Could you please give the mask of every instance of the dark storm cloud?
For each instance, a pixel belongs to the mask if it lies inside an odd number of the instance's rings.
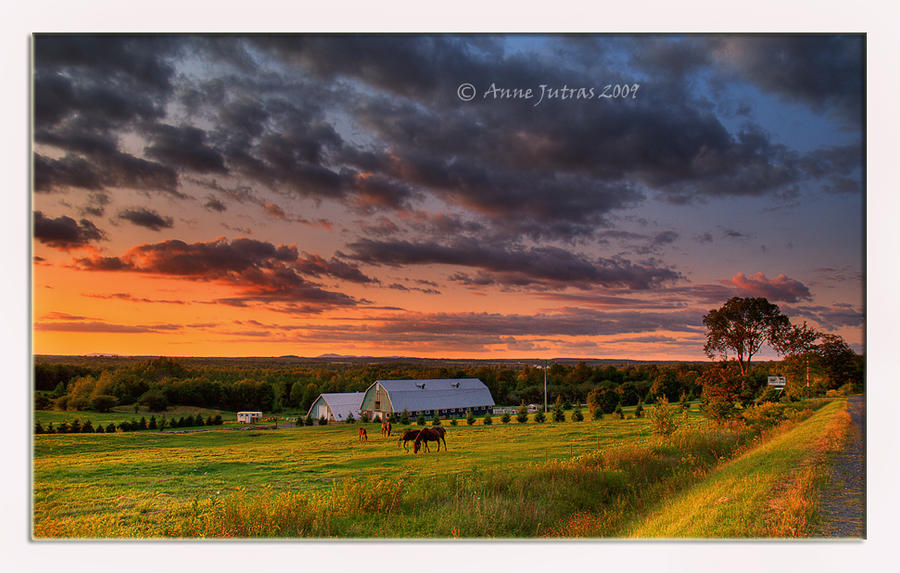
[[[155,231],[159,231],[166,228],[171,228],[174,226],[172,217],[162,216],[153,210],[142,208],[124,210],[119,213],[118,218],[129,221],[135,225],[141,226]]]
[[[87,159],[69,154],[58,160],[34,153],[34,190],[40,192],[61,191],[71,187],[93,190],[100,190],[111,187],[124,187],[146,191],[162,191],[178,197],[185,197],[177,189],[177,176],[174,170],[164,165],[116,151],[107,156],[93,156]]]
[[[843,327],[854,327],[863,326],[865,319],[865,313],[856,309],[851,305],[844,303],[839,303],[829,306],[816,305],[800,306],[785,306],[782,310],[789,315],[797,315],[811,319],[819,323],[822,327],[831,331],[835,331]]]
[[[204,203],[204,207],[211,211],[222,212],[226,211],[227,207],[223,203],[217,199],[213,197],[208,197],[206,202]]]
[[[347,245],[352,251],[347,257],[364,263],[397,266],[433,264],[447,264],[479,269],[483,274],[478,277],[482,284],[498,284],[512,286],[529,286],[538,288],[571,286],[582,289],[589,289],[598,286],[620,286],[635,289],[648,289],[679,278],[679,274],[669,269],[634,263],[623,259],[593,259],[555,247],[535,247],[531,248],[492,246],[473,239],[461,239],[449,244],[427,243],[414,243],[407,241],[376,241],[365,239]]]
[[[41,211],[34,211],[34,238],[42,243],[60,250],[67,251],[88,246],[92,242],[106,239],[106,234],[85,218],[78,221],[66,216],[55,218],[45,217]]]
[[[151,143],[145,149],[145,153],[150,157],[177,168],[190,170],[201,173],[228,173],[222,154],[208,146],[206,133],[202,130],[191,126],[154,125],[150,130],[149,137]]]
[[[863,67],[865,38],[861,35],[809,35],[740,35],[718,38],[717,56],[735,66],[751,81],[763,89],[777,94],[788,100],[800,102],[821,113],[831,113],[856,126],[860,124],[864,89]]]
[[[189,244],[182,241],[174,240],[136,246],[119,257],[106,257],[96,256],[78,259],[77,264],[85,270],[128,271],[179,277],[191,280],[229,284],[239,289],[240,296],[219,300],[224,304],[246,306],[251,302],[306,303],[298,309],[305,312],[339,306],[354,306],[363,302],[342,293],[325,290],[300,275],[317,276],[324,274],[358,282],[372,281],[353,267],[341,262],[330,263],[312,258],[301,259],[295,246],[276,245],[251,239],[236,239],[230,242],[223,238],[215,241]]]

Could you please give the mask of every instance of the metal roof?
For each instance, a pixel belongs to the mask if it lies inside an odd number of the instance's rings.
[[[360,414],[360,405],[366,392],[354,392],[350,393],[324,393],[320,394],[320,398],[324,400],[337,421],[346,421],[348,414],[353,413],[354,417],[358,418]]]
[[[430,379],[408,380],[377,380],[374,384],[380,384],[388,393],[394,411],[399,413],[403,410],[412,411],[493,406],[495,403],[487,386],[480,379],[470,378],[468,379]]]

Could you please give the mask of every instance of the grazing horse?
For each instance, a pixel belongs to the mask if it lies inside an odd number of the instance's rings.
[[[408,447],[407,442],[411,441],[415,441],[419,434],[420,430],[414,430],[410,429],[405,431],[398,440],[398,449],[400,446],[401,441],[404,448],[408,453]]]
[[[360,427],[358,430],[358,437],[359,441],[367,441],[367,433],[365,428]]]
[[[391,431],[391,424],[389,420],[385,417],[382,423],[381,428],[381,433],[383,437],[390,437]]]
[[[420,431],[414,442],[414,453],[418,453],[420,447],[424,447],[425,451],[430,452],[427,442],[430,441],[435,441],[438,445],[438,453],[440,450],[440,444],[442,440],[444,442],[445,450],[447,449],[445,438],[445,431],[439,427],[434,427],[430,428],[425,428]]]

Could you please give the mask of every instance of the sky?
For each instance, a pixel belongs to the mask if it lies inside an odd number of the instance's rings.
[[[843,336],[857,352],[863,350],[865,38],[855,35],[36,35],[33,39],[33,349],[36,354],[116,354],[196,356],[346,355],[496,358],[565,357],[662,360],[705,360],[703,316],[733,296],[765,296],[794,321]]]

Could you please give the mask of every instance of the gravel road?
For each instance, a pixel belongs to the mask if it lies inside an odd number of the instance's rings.
[[[866,538],[865,514],[866,506],[866,476],[865,447],[866,417],[865,400],[863,396],[849,397],[848,408],[852,421],[850,435],[843,451],[834,458],[830,483],[822,494],[821,508],[824,519],[822,535],[826,537]]]

